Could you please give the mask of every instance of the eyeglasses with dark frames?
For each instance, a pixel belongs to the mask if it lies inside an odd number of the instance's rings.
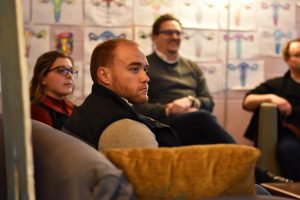
[[[172,36],[173,34],[177,34],[175,35],[179,36],[183,35],[183,32],[182,31],[174,30],[163,30],[159,31],[160,34],[164,34],[168,36]]]
[[[51,69],[47,70],[46,74],[47,73],[48,73],[52,71],[56,71],[59,74],[65,76],[68,74],[69,71],[75,79],[78,75],[78,70],[76,70],[76,67],[70,67],[62,66],[58,66],[56,67],[55,67]]]

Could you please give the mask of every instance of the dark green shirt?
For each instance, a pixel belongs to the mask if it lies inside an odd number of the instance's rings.
[[[195,97],[201,101],[201,105],[200,109],[204,109],[211,112],[213,110],[214,104],[212,97],[208,89],[206,81],[204,76],[198,65],[190,60],[180,57],[177,63],[171,64],[167,63],[161,59],[154,53],[150,54],[152,55],[146,56],[150,66],[149,68],[148,75],[150,78],[148,96],[149,94],[149,99],[148,103],[134,107],[147,116],[149,116],[155,119],[160,120],[165,116],[165,104],[169,103],[176,99],[189,96],[190,95]]]

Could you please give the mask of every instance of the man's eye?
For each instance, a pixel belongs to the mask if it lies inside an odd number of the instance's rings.
[[[139,67],[133,67],[132,66],[131,71],[135,72],[135,73],[139,71]]]

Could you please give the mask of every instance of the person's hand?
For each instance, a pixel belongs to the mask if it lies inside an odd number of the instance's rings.
[[[166,114],[167,116],[179,114],[183,113],[188,112],[188,109],[190,109],[191,104],[190,100],[186,97],[181,98],[177,99],[170,103],[166,104]]]
[[[178,99],[177,99],[172,102],[174,106],[175,106],[179,109],[184,110],[182,111],[189,109],[191,106],[191,101],[187,98],[189,97],[183,97]]]
[[[292,112],[292,107],[290,103],[285,99],[281,97],[274,94],[270,94],[269,98],[271,103],[274,103],[278,108],[280,112],[283,116],[289,116]]]
[[[191,107],[191,103],[190,99],[187,98],[189,97],[185,97],[177,99],[170,103],[166,104],[166,116],[181,114],[181,113],[194,112],[198,110],[196,107]],[[200,103],[197,100],[196,104],[199,106]]]
[[[189,108],[186,112],[193,112],[198,111],[198,109],[194,107]]]

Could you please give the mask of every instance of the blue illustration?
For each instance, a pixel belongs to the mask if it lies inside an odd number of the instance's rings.
[[[247,72],[249,70],[253,71],[257,70],[258,66],[258,64],[254,63],[256,64],[249,65],[249,64],[245,62],[242,62],[237,65],[236,65],[229,63],[227,66],[229,70],[234,70],[232,71],[239,69],[240,71],[240,83],[242,87],[245,87],[246,86]]]

